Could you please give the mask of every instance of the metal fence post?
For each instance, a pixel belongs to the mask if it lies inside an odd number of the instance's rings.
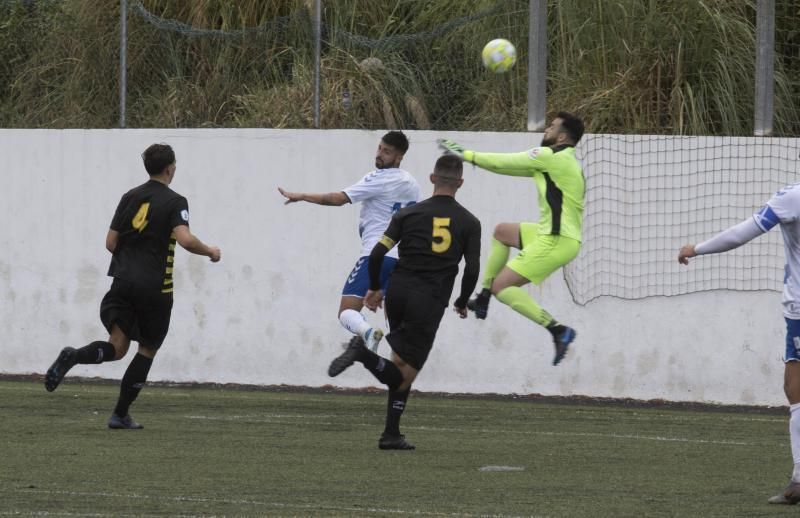
[[[314,71],[314,112],[313,119],[314,128],[320,128],[320,93],[321,59],[321,0],[315,0],[314,5],[314,36],[315,40]]]
[[[127,66],[126,62],[127,46],[127,0],[120,0],[120,73],[119,96],[119,128],[126,128],[126,85],[127,77],[126,70]]]
[[[529,57],[528,66],[528,114],[527,127],[528,131],[540,131],[545,128],[546,110],[547,49],[547,13],[546,0],[529,0],[529,42],[528,53]]]
[[[775,53],[774,49],[775,31],[775,0],[757,0],[757,39],[755,77],[754,136],[768,136],[772,134],[773,128],[774,88],[774,65]]]

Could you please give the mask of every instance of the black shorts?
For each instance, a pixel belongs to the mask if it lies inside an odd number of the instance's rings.
[[[389,284],[385,302],[385,310],[389,323],[390,331],[386,338],[395,353],[407,363],[418,370],[422,369],[433,346],[434,339],[446,307],[437,299],[426,293],[418,291],[393,279]]]
[[[169,327],[173,302],[173,293],[163,294],[159,291],[144,290],[131,282],[120,279],[114,278],[111,287],[101,302],[100,315],[102,323],[110,333],[114,323],[124,332],[127,337],[143,346],[156,350],[161,346],[166,337]]]

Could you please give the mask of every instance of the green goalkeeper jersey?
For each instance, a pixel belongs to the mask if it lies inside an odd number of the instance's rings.
[[[528,151],[516,153],[489,153],[466,151],[464,155],[465,159],[486,170],[500,174],[513,176],[532,177],[537,187],[540,211],[539,234],[558,235],[581,241],[584,204],[585,182],[580,164],[575,156],[575,148],[571,146],[535,147]]]

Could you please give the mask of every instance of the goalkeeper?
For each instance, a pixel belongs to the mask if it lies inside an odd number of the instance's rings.
[[[582,120],[570,113],[559,112],[546,129],[540,147],[517,153],[486,153],[469,150],[450,140],[439,140],[440,147],[466,161],[492,172],[505,175],[532,178],[537,188],[540,213],[539,222],[501,223],[495,227],[481,292],[467,304],[479,319],[486,319],[491,295],[527,318],[546,328],[552,335],[555,347],[553,365],[557,365],[564,357],[570,344],[576,337],[575,330],[559,323],[521,288],[531,282],[538,285],[552,273],[576,257],[580,249],[585,186],[582,169],[575,155],[575,147],[585,131]],[[520,252],[509,261],[510,247],[518,248]]]

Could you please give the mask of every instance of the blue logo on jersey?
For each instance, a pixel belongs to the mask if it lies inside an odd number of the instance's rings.
[[[383,171],[382,169],[378,169],[367,174],[368,175],[364,178],[364,182],[369,182],[373,180],[376,176],[380,174],[381,171]]]
[[[408,207],[413,205],[417,202],[413,201],[412,201],[407,203],[403,206],[401,202],[395,202],[392,206],[392,211],[391,209],[392,214],[396,213],[398,211],[402,208],[404,207]]]
[[[800,182],[799,182],[786,186],[778,190],[775,194],[775,196],[781,196],[785,194],[791,190],[800,187]]]

